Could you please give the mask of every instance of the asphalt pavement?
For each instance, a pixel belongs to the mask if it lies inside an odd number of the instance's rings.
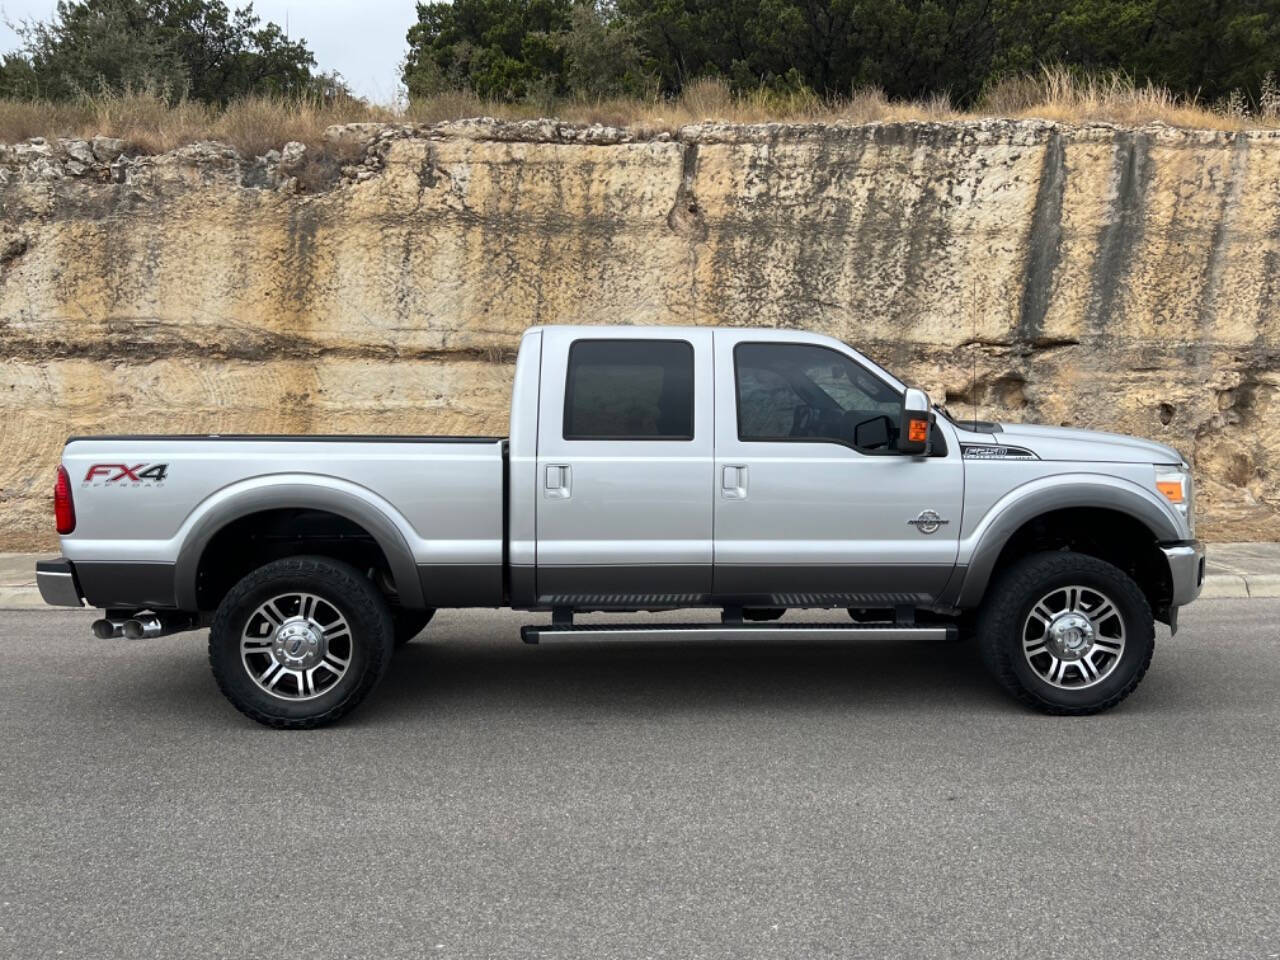
[[[272,732],[245,719],[221,699],[207,668],[203,633],[136,642],[92,640],[90,612],[0,611],[0,958],[91,957],[913,958],[1278,958],[1280,941],[1280,600],[1203,600],[1186,609],[1176,638],[1161,630],[1152,670],[1138,692],[1112,713],[1082,720],[1041,717],[1004,698],[964,643],[851,641],[839,645],[518,643],[519,613],[448,612],[399,654],[386,681],[348,721],[318,732]]]

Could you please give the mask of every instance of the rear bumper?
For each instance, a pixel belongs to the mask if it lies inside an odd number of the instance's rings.
[[[1160,548],[1164,554],[1169,566],[1172,590],[1170,607],[1175,608],[1191,602],[1199,596],[1203,585],[1205,570],[1205,547],[1198,539],[1171,544],[1163,544]]]
[[[83,607],[81,594],[71,563],[63,558],[48,561],[38,561],[36,567],[36,576],[38,588],[42,598],[46,604],[58,606]]]

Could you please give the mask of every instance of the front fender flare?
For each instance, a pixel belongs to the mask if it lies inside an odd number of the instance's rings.
[[[178,552],[175,570],[175,590],[178,609],[197,610],[197,579],[201,557],[212,538],[230,522],[251,514],[274,509],[313,509],[333,513],[359,525],[373,537],[388,561],[392,578],[404,606],[414,608],[423,606],[422,588],[413,554],[408,542],[386,508],[377,503],[373,494],[356,485],[324,477],[322,482],[301,476],[259,478],[219,491],[199,506],[189,521]]]
[[[1010,538],[1027,523],[1042,515],[1067,508],[1101,508],[1125,514],[1143,523],[1158,543],[1183,539],[1183,534],[1171,508],[1161,502],[1155,493],[1123,478],[1081,473],[1059,475],[1029,482],[1011,491],[993,505],[968,541],[971,546],[965,572],[954,604],[962,609],[976,607],[982,600],[999,557]],[[961,556],[967,554],[962,541]]]

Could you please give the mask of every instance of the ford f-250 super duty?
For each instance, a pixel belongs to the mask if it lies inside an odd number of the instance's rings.
[[[509,438],[414,437],[124,436],[70,439],[58,472],[54,508],[64,557],[38,565],[38,584],[47,603],[105,609],[93,630],[100,638],[155,636],[208,625],[211,667],[223,692],[243,713],[270,726],[307,727],[334,720],[360,702],[387,669],[394,646],[418,634],[438,608],[506,606],[550,613],[551,623],[524,627],[522,637],[630,638],[762,635],[796,641],[844,635],[921,638],[974,632],[980,654],[1000,684],[1024,703],[1055,714],[1085,714],[1115,705],[1137,686],[1152,659],[1156,618],[1176,629],[1177,610],[1201,591],[1205,553],[1193,534],[1192,475],[1176,450],[1146,440],[1074,429],[958,421],[849,346],[828,337],[783,330],[546,326],[524,334],[516,365]],[[573,623],[576,612],[641,612],[693,607],[722,608],[721,623]],[[787,610],[847,607],[851,623],[775,623]]]

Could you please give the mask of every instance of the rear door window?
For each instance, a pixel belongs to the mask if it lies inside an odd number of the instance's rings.
[[[563,436],[565,440],[692,440],[694,435],[694,350],[686,340],[578,340],[570,347],[565,397]]]

